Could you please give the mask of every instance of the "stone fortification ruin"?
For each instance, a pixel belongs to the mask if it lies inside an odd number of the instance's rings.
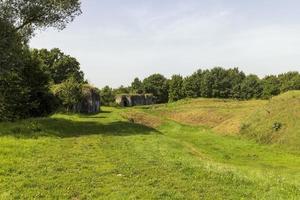
[[[127,107],[143,105],[150,105],[154,104],[154,98],[152,94],[121,94],[123,95],[118,95],[116,98],[116,103],[122,107]]]
[[[100,112],[100,95],[96,88],[92,87],[88,85],[84,85],[82,89],[83,98],[82,98],[81,102],[74,106],[75,112],[89,114],[94,114]]]

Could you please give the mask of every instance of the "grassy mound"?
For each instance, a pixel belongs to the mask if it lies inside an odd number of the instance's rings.
[[[160,117],[164,117],[182,124],[196,126],[202,126],[213,129],[215,131],[222,134],[238,134],[241,128],[242,121],[244,120],[246,115],[250,115],[251,113],[255,112],[258,107],[264,106],[267,102],[262,100],[240,101],[235,100],[215,99],[208,99],[200,98],[198,99],[188,99],[169,104],[151,107],[145,111],[151,114],[155,114]]]
[[[240,133],[250,138],[253,138],[257,141],[263,143],[284,145],[292,149],[300,150],[300,91],[290,91],[279,96],[272,98],[266,105],[261,107],[257,109],[257,111],[248,116],[242,125]]]

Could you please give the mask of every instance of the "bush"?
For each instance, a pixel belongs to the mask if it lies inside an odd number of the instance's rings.
[[[77,82],[77,81],[74,77],[70,77],[69,79],[60,84],[54,85],[52,87],[53,94],[59,99],[61,105],[65,108],[67,112],[73,111],[75,105],[81,102],[83,96],[82,89],[82,84]]]
[[[275,122],[272,127],[273,131],[277,132],[278,131],[282,128],[282,123],[278,122]]]

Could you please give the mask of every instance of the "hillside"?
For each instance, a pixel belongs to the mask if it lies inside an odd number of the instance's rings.
[[[162,118],[174,121],[181,124],[193,126],[199,126],[208,128],[219,134],[232,135],[241,135],[260,143],[269,144],[277,144],[281,146],[284,146],[292,150],[300,150],[300,91],[291,91],[275,97],[270,100],[257,100],[243,101],[220,99],[206,99],[202,98],[194,99],[186,99],[174,103],[147,107],[143,107],[143,112]]]
[[[300,91],[291,91],[273,98],[265,105],[259,108],[252,114],[247,116],[242,125],[241,134],[242,134],[250,138],[253,138],[257,141],[263,143],[268,143],[282,145],[292,149],[300,150]]]
[[[221,134],[232,135],[238,134],[241,128],[242,121],[244,120],[247,115],[250,115],[256,111],[256,109],[263,106],[268,102],[261,100],[242,101],[223,99],[211,99],[200,98],[196,99],[187,99],[183,100],[173,103],[148,107],[144,107],[144,111],[152,115],[154,115],[178,122],[182,124],[194,126],[201,126],[209,128]]]

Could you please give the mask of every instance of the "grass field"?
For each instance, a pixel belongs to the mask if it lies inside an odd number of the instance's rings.
[[[264,108],[271,105],[269,101],[256,101],[242,102],[232,101],[196,99],[197,100],[187,100],[172,104],[127,109],[107,108],[102,108],[102,113],[94,116],[57,114],[49,118],[27,120],[13,123],[0,123],[0,199],[153,199],[287,199],[300,199],[300,152],[276,145],[263,144],[256,140],[257,135],[253,136],[253,141],[248,139],[252,137],[246,132],[242,135],[237,134],[245,122],[252,125],[246,131],[252,130],[259,132],[262,125],[254,123],[260,115],[256,114],[258,108]],[[293,126],[287,126],[283,130],[292,130]],[[283,124],[289,124],[289,120],[285,120]]]

